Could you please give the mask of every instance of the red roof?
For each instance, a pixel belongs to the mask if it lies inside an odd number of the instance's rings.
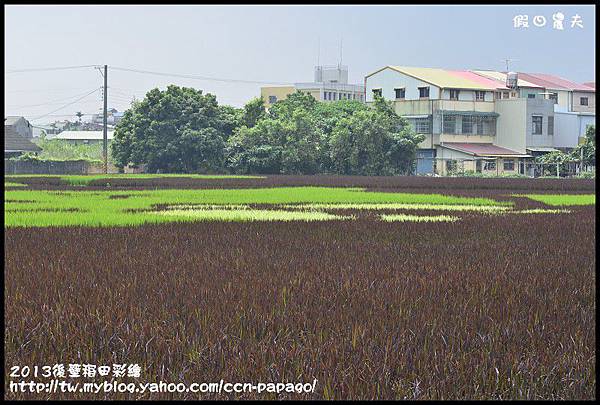
[[[486,87],[494,89],[501,89],[505,90],[508,89],[502,82],[485,77],[470,71],[466,71],[448,70],[450,73],[465,79],[473,81],[486,86]]]
[[[596,89],[595,88],[595,82],[586,82],[582,84],[586,86],[589,87]]]
[[[515,151],[502,147],[489,143],[467,143],[447,142],[443,142],[441,146],[477,156],[487,156],[508,155],[512,155],[525,156],[526,154]]]
[[[548,89],[584,91],[595,92],[595,86],[594,88],[581,84],[556,76],[548,74],[536,73],[523,73],[519,72],[519,76],[525,80],[544,87]]]

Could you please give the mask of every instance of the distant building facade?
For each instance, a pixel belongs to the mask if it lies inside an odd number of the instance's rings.
[[[372,103],[377,94],[392,101],[396,112],[408,120],[416,133],[425,135],[425,140],[418,146],[416,174],[446,174],[456,171],[465,171],[525,174],[525,163],[536,156],[560,149],[567,150],[576,147],[588,125],[595,123],[595,89],[590,86],[581,85],[549,75],[514,73],[475,70],[469,71],[393,66],[386,66],[366,76],[366,103]]]
[[[300,91],[311,94],[316,100],[324,102],[343,100],[354,100],[364,102],[364,85],[348,84],[348,66],[337,65],[335,66],[316,66],[314,74],[314,82],[296,83],[290,86],[270,86],[261,88],[261,96],[264,101],[266,108],[278,101],[284,100],[289,95],[295,92]]]
[[[12,127],[19,135],[26,139],[32,139],[33,135],[33,128],[31,124],[24,117],[20,116],[6,116],[5,119],[5,127],[8,126]]]

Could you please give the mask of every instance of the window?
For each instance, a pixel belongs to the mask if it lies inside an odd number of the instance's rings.
[[[419,92],[419,97],[422,98],[428,98],[429,96],[429,92],[430,88],[428,87],[420,87],[418,88]]]
[[[431,133],[431,122],[430,118],[426,117],[428,118],[418,118],[410,119],[409,121],[411,124],[415,133],[420,134],[427,134]]]
[[[494,160],[487,160],[489,161],[484,161],[483,171],[492,171],[496,170],[496,161]]]
[[[503,92],[503,99],[508,99],[509,97],[509,92]]]
[[[511,92],[511,96],[512,98],[516,98],[517,97],[517,93],[515,92]]]
[[[269,104],[273,104],[276,103],[277,99],[277,97],[275,96],[269,96]]]
[[[494,93],[495,95],[495,99],[501,99],[502,97],[502,93],[500,92],[496,92]]]
[[[588,97],[580,97],[580,105],[584,106],[588,106]]]
[[[548,119],[548,135],[554,135],[554,118],[553,116],[549,116]]]
[[[503,162],[503,167],[504,171],[514,171],[515,164],[513,159],[505,159]]]
[[[536,98],[536,94],[529,93],[528,96],[529,99],[533,99]]]
[[[485,101],[485,91],[475,91],[475,101]]]
[[[455,134],[456,132],[456,116],[444,116],[443,119],[443,133],[451,134]]]
[[[542,132],[543,118],[542,116],[532,116],[532,134],[535,135],[542,135],[543,131]]]
[[[451,88],[450,93],[450,100],[458,100],[459,98],[459,90],[452,90]]]
[[[473,130],[473,125],[474,117],[472,116],[463,116],[462,119],[462,134],[472,134]]]
[[[557,104],[558,102],[558,93],[552,93],[549,95],[549,99],[554,100],[554,104]]]
[[[457,170],[458,164],[457,160],[447,160],[446,162],[446,166],[447,172],[452,173],[453,173]]]
[[[395,98],[398,99],[404,99],[405,97],[405,88],[396,88],[395,91]]]
[[[374,98],[376,96],[377,96],[381,97],[382,95],[382,89],[374,89],[372,90]]]

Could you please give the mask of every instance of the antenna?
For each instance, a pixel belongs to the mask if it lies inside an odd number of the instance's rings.
[[[317,66],[320,66],[320,37],[318,37],[318,49],[317,62]]]
[[[518,61],[518,59],[505,58],[505,59],[501,60],[506,63],[506,71],[508,72],[510,71],[509,67],[509,63]]]

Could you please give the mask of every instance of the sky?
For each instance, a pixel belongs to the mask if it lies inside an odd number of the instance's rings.
[[[595,11],[593,5],[520,6],[254,6],[25,6],[5,5],[5,115],[22,115],[39,125],[61,119],[75,120],[74,112],[95,113],[102,109],[101,87],[104,79],[95,67],[61,70],[11,72],[15,70],[108,64],[108,105],[120,111],[126,110],[133,98],[142,99],[148,90],[172,84],[196,88],[216,95],[219,102],[239,107],[260,94],[261,82],[288,83],[313,81],[314,66],[318,63],[335,65],[341,62],[349,67],[349,82],[362,84],[365,75],[387,65],[395,65],[457,69],[483,69],[506,70],[504,59],[511,58],[510,70],[556,74],[577,82],[595,81]],[[173,74],[192,75],[210,79],[230,79],[255,82],[229,82],[151,75],[115,69],[123,68]],[[513,18],[518,15],[528,15],[529,28],[515,28]],[[553,29],[553,13],[564,14],[564,30]],[[535,15],[547,19],[544,27],[533,26]],[[580,15],[583,27],[571,27],[571,18]]]

